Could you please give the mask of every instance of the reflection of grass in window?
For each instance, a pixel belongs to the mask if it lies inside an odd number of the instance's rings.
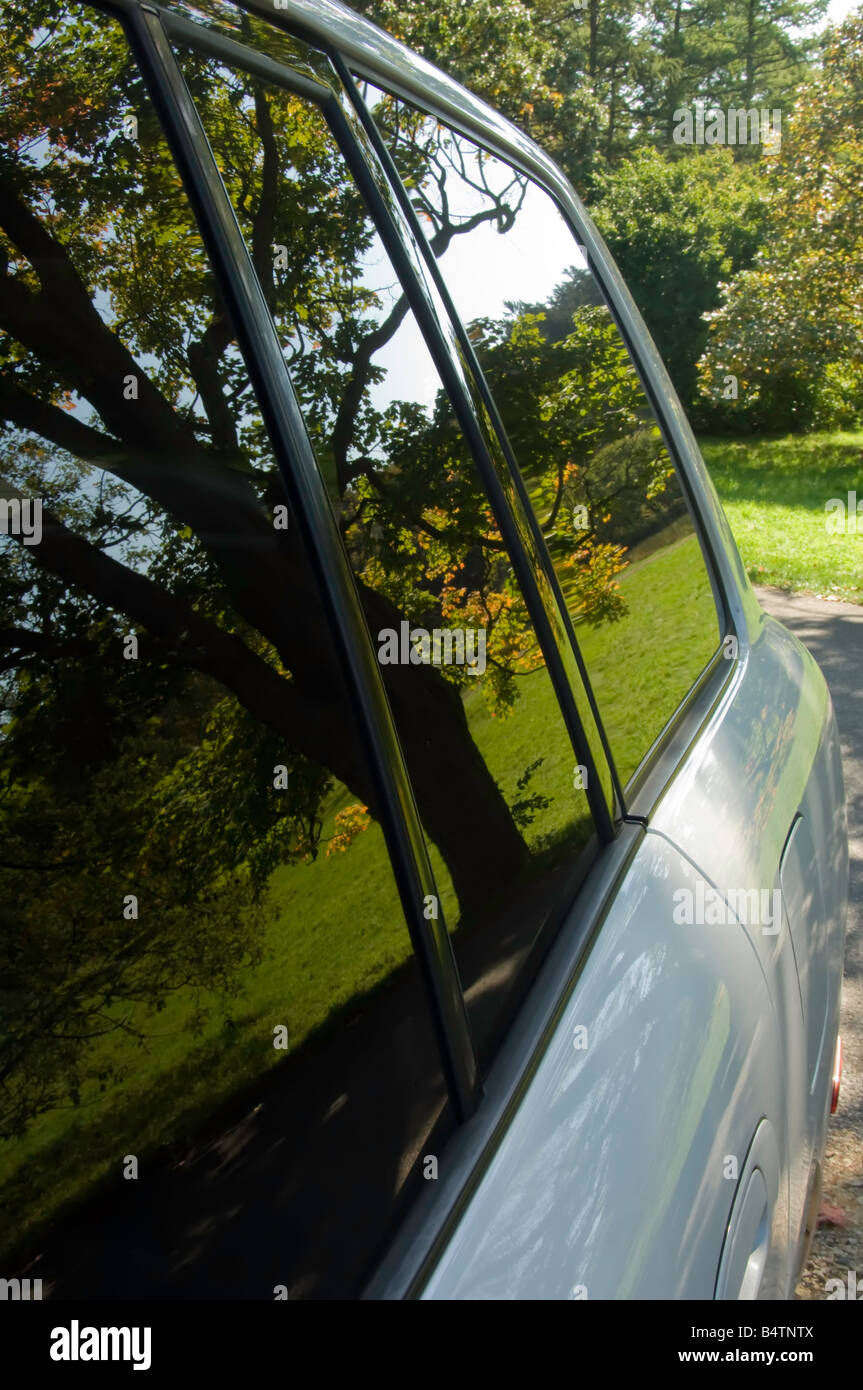
[[[383,980],[409,955],[410,946],[379,826],[373,825],[360,834],[348,852],[327,858],[323,847],[317,861],[277,870],[271,880],[273,911],[263,964],[249,972],[238,997],[229,1001],[202,1000],[209,1013],[202,1037],[193,1039],[189,1029],[192,1007],[189,995],[179,992],[147,1026],[154,1036],[146,1051],[122,1034],[112,1034],[104,1045],[129,1074],[103,1095],[82,1093],[82,1106],[41,1115],[23,1140],[0,1145],[1,1200],[8,1217],[5,1240],[13,1242],[31,1221],[47,1220],[59,1205],[78,1196],[110,1170],[116,1173],[123,1153],[144,1154],[162,1144],[181,1143],[220,1102],[286,1057],[273,1047],[273,1026],[287,1023],[290,1043],[288,1062],[307,1037],[333,1013]],[[356,799],[345,794],[330,803],[324,834],[331,836],[334,812]]]
[[[492,717],[478,690],[467,694],[466,707],[472,737],[510,806],[523,797],[518,781],[539,758],[543,759],[528,780],[525,790],[528,794],[538,793],[549,802],[522,831],[528,844],[533,849],[560,833],[587,804],[586,793],[573,790],[573,778],[576,760],[547,671],[543,668],[517,680],[518,697],[511,714],[504,718]]]
[[[113,1035],[104,1045],[129,1074],[101,1096],[84,1093],[81,1107],[40,1116],[22,1142],[0,1146],[0,1173],[13,1185],[0,1195],[7,1210],[17,1213],[6,1234],[11,1242],[34,1220],[41,1221],[118,1166],[118,1155],[133,1152],[140,1156],[162,1144],[183,1142],[214,1107],[284,1058],[271,1044],[274,1024],[288,1024],[291,1059],[307,1037],[350,1000],[379,984],[409,955],[410,947],[379,826],[373,825],[360,833],[347,852],[326,857],[324,845],[316,862],[277,869],[271,879],[273,912],[262,965],[248,974],[239,997],[224,1004],[212,996],[202,1004],[210,1013],[202,1036],[193,1040],[189,1027],[192,1006],[188,995],[178,994],[148,1026],[155,1036],[147,1051],[122,1035]],[[549,807],[538,811],[525,836],[538,850],[561,836],[584,795],[571,792],[574,762],[545,670],[519,680],[522,693],[510,718],[492,719],[478,690],[467,697],[473,734],[510,804],[520,796],[517,781],[541,753],[544,759],[526,788],[549,797]],[[441,856],[430,846],[446,920],[453,926],[458,920],[457,903]],[[324,837],[331,838],[336,813],[357,799],[343,790],[327,806]],[[552,745],[548,741],[553,719],[561,732]]]
[[[715,604],[697,539],[691,535],[660,552],[656,552],[620,574],[620,583],[629,611],[619,622],[595,628],[580,623],[577,633],[622,782],[627,780],[718,647],[719,633]]]

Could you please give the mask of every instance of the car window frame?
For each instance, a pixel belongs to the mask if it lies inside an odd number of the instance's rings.
[[[685,412],[637,306],[606,245],[575,189],[551,156],[498,111],[375,24],[331,0],[291,0],[290,15],[273,10],[270,0],[235,0],[242,8],[323,49],[337,65],[429,113],[530,177],[553,198],[578,241],[585,246],[591,266],[638,371],[677,470],[688,505],[694,507],[693,521],[714,588],[722,645],[731,637],[735,642],[708,665],[627,784],[628,798],[623,824],[634,819],[646,824],[711,709],[727,687],[738,683],[761,625],[760,612],[729,526]]]

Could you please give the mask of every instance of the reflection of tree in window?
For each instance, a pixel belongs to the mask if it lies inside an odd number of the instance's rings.
[[[592,830],[584,789],[574,786],[574,755],[520,589],[474,462],[382,244],[361,208],[346,169],[339,164],[322,119],[285,93],[184,54],[182,61],[249,246],[256,240],[248,188],[282,185],[297,157],[283,134],[301,124],[307,132],[303,159],[326,160],[328,253],[324,277],[318,272],[311,309],[295,272],[291,286],[274,282],[269,301],[345,540],[373,637],[388,631],[483,633],[485,670],[459,665],[381,664],[425,830],[440,861],[435,863],[449,925],[462,924],[455,944],[464,980],[496,973],[496,986],[484,990],[484,1009],[498,1012],[527,946],[549,914],[554,895],[548,875],[555,866],[571,864]],[[519,181],[497,198],[479,172],[474,193],[483,204],[475,216],[436,228],[440,250],[490,218],[510,224]],[[219,119],[227,101],[238,113],[252,106],[266,101],[276,139],[245,145],[245,135]],[[316,184],[307,162],[289,192],[305,200],[297,262],[303,264],[303,236],[316,217]],[[522,940],[500,926],[502,904],[518,916]],[[276,208],[272,236],[290,247],[293,234]],[[267,176],[268,159],[278,162],[279,177]]]
[[[316,227],[319,169],[326,192],[327,259],[312,265],[313,288],[308,294],[298,267],[284,283],[265,266],[271,306],[360,586],[372,633],[399,628],[404,621],[420,629],[483,629],[487,640],[487,671],[481,679],[464,666],[383,668],[426,829],[443,856],[463,911],[486,907],[491,886],[500,892],[500,872],[515,879],[527,863],[527,850],[516,817],[471,740],[459,694],[479,690],[493,713],[502,716],[518,701],[519,678],[540,669],[542,658],[485,493],[392,268],[319,115],[285,92],[184,53],[182,62],[250,247],[257,237],[248,190],[258,187],[287,188],[288,206],[276,205],[271,234],[304,267],[304,238]],[[247,142],[242,122],[227,126],[222,118],[226,105],[241,115],[254,104],[266,103],[274,138]],[[460,233],[458,227],[441,227],[442,244]],[[301,156],[295,150],[297,128],[304,130]],[[511,215],[503,198],[496,204],[501,215]]]
[[[489,383],[551,555],[583,651],[621,776],[626,779],[717,648],[717,624],[711,589],[676,474],[631,359],[581,249],[548,195],[497,157],[399,101],[368,86],[364,89]]]

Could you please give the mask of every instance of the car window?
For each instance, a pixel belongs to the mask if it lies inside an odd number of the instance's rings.
[[[337,1297],[356,1292],[406,1203],[429,1175],[451,1121],[444,1079],[376,806],[377,793],[299,532],[292,524],[247,372],[176,170],[118,24],[74,6],[21,3],[6,15],[1,50],[8,81],[0,187],[0,359],[0,517],[0,840],[0,1167],[5,1257],[41,1252],[40,1268],[59,1296]],[[314,120],[292,106],[276,147],[295,152],[279,187],[275,229],[291,242],[290,301],[298,320],[328,339],[337,300],[359,293],[339,271],[342,243],[363,241]],[[250,220],[263,218],[254,109],[201,72],[209,114],[220,113]],[[433,758],[435,719],[458,719],[458,691],[445,684],[424,715]],[[82,1200],[82,1216],[66,1219],[68,1204]]]
[[[402,287],[319,109],[288,91],[181,49],[180,60],[264,288],[358,585],[431,852],[440,900],[426,905],[430,914],[442,911],[451,930],[475,1039],[486,1057],[572,896],[593,831],[586,790],[524,599],[475,465]],[[265,251],[260,253],[260,207],[268,187],[274,190]]]
[[[720,632],[711,582],[674,466],[626,346],[605,302],[584,251],[549,195],[534,182],[466,137],[369,85],[364,90],[491,389],[522,474],[569,611],[621,782],[625,784],[718,648]]]

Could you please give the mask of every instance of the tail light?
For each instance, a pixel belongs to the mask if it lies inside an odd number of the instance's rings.
[[[838,1106],[842,1072],[842,1046],[841,1035],[837,1035],[837,1039],[834,1062],[832,1081],[832,1091],[830,1113],[835,1114]]]

